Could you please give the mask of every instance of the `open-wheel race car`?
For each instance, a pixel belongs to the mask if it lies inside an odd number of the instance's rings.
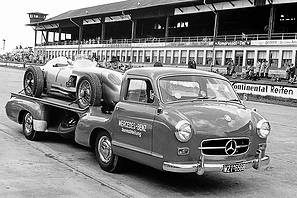
[[[71,99],[76,102],[80,108],[85,108],[89,106],[104,106],[106,110],[113,108],[119,99],[119,92],[121,85],[122,77],[122,73],[104,68],[96,67],[96,64],[90,60],[84,59],[79,59],[75,61],[71,61],[65,57],[59,57],[51,60],[43,66],[28,66],[25,72],[23,81],[24,91],[26,95],[37,97],[41,97],[42,94],[52,95]]]

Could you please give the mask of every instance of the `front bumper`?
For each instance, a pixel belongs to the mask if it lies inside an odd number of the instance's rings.
[[[204,156],[201,156],[199,161],[196,163],[188,164],[180,163],[176,163],[164,162],[163,165],[163,170],[171,172],[186,173],[196,173],[199,175],[203,175],[205,171],[208,172],[223,172],[223,169],[224,163],[208,163],[204,161]],[[241,161],[237,163],[240,163],[245,164],[245,169],[248,169],[253,168],[257,170],[262,166],[268,165],[270,161],[270,160],[269,156],[265,156],[261,157],[262,155],[262,150],[258,150],[256,155],[254,159],[245,161]]]

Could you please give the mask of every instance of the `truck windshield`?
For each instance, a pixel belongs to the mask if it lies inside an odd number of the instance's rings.
[[[178,76],[172,76],[168,77],[160,78],[159,83],[159,87],[161,98],[164,103],[169,102],[188,100],[194,101],[195,100],[213,100],[230,102],[239,101],[239,99],[237,95],[229,82],[229,81],[221,79],[211,77],[194,75],[182,75]]]

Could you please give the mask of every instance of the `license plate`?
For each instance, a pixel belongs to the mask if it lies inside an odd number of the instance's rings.
[[[223,165],[223,172],[225,173],[240,172],[245,170],[245,164],[241,163],[237,163],[235,164],[231,164]]]

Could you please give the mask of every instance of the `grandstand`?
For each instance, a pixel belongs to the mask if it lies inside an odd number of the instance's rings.
[[[188,61],[192,58],[202,68],[223,68],[232,59],[240,70],[241,66],[255,65],[258,60],[269,60],[272,71],[284,70],[287,64],[296,63],[297,41],[297,0],[291,0],[167,0],[128,0],[118,2],[73,10],[69,11],[48,19],[30,22],[29,26],[33,26],[35,31],[35,54],[49,59],[59,56],[66,56],[73,59],[78,53],[88,57],[94,57],[100,61],[109,60],[112,56],[116,56],[123,62],[144,66],[150,65],[159,60],[166,66],[186,66]]]

